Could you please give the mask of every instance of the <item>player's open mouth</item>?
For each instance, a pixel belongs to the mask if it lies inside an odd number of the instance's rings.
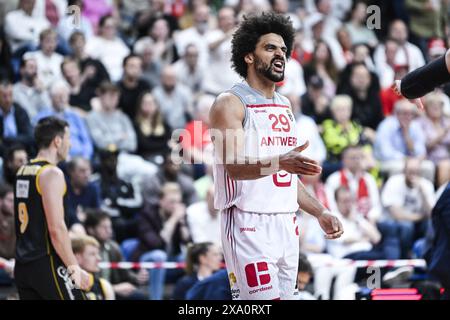
[[[272,63],[273,69],[275,72],[279,72],[280,73],[284,71],[284,62],[279,60],[277,60]]]

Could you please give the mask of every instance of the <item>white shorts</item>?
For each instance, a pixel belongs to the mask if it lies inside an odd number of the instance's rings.
[[[221,211],[221,235],[225,259],[233,300],[274,300],[279,299],[286,300],[295,299],[299,253],[299,243],[298,228],[295,213],[264,214],[245,212],[234,206]]]

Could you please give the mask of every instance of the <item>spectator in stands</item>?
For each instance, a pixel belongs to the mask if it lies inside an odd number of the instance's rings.
[[[350,65],[350,75],[348,83],[341,82],[338,92],[340,94],[347,94],[353,99],[352,120],[356,120],[363,126],[376,130],[379,123],[383,120],[383,116],[379,94],[379,86],[378,81],[375,75],[371,74],[365,63],[357,62]]]
[[[394,83],[394,79],[402,79],[408,72],[408,65],[393,65],[393,75],[391,84],[381,90],[380,95],[382,105],[383,113],[385,117],[392,115],[394,106],[397,101],[402,99],[402,97],[397,95],[393,91],[390,86]],[[384,72],[389,73],[389,68]]]
[[[88,115],[86,119],[88,127],[96,148],[101,149],[107,149],[112,146],[116,147],[119,151],[130,152],[134,152],[137,147],[137,143],[136,134],[130,119],[121,110],[117,109],[119,100],[120,93],[118,87],[111,83],[104,82],[99,89],[99,96],[101,107],[99,111],[92,110]]]
[[[314,275],[313,273],[313,269],[310,263],[305,255],[301,254],[299,258],[298,267],[297,280],[298,296],[298,300],[316,300],[315,296],[314,298],[312,287],[310,289],[311,281]]]
[[[124,261],[124,258],[117,242],[113,240],[113,232],[111,219],[107,213],[99,210],[88,210],[87,216],[84,225],[88,234],[96,239],[100,245],[100,254],[102,262],[116,263]],[[140,269],[139,272],[135,273],[127,269],[101,269],[100,276],[111,283],[117,300],[146,300],[147,296],[138,290],[138,286],[148,283],[148,273],[146,269]]]
[[[378,229],[355,210],[356,203],[351,191],[345,187],[339,187],[335,193],[335,199],[337,206],[337,211],[335,213],[341,220],[346,231],[344,236],[336,242],[328,241],[328,251],[334,258],[345,258],[357,260],[398,259],[398,242],[388,241],[385,239],[381,242],[381,235]]]
[[[83,15],[75,18],[71,10],[67,10],[65,16],[60,19],[57,28],[58,35],[60,36],[67,45],[70,37],[73,33],[77,31],[82,32],[88,39],[94,35],[94,30],[89,20]],[[68,9],[72,6],[76,6],[80,8],[80,12],[84,12],[84,7],[83,0],[68,0],[67,3]],[[76,28],[73,27],[76,22]],[[73,19],[77,19],[76,21]]]
[[[4,265],[4,269],[0,268],[0,285],[12,285],[13,281],[13,273],[15,261],[15,246],[16,238],[15,233],[14,210],[14,195],[12,187],[6,184],[0,184],[0,264]]]
[[[198,58],[199,52],[195,44],[187,44],[184,55],[182,58],[175,62],[173,66],[177,75],[178,81],[182,84],[190,89],[192,94],[195,95],[199,94],[203,88],[203,84],[205,75],[210,73],[213,71],[204,72],[204,67],[199,65]]]
[[[98,30],[101,32],[102,24],[102,18],[108,15],[112,16],[117,17],[117,12],[113,3],[106,0],[99,0],[94,2],[85,0],[83,0],[83,8],[82,15],[90,22],[92,27],[95,32]]]
[[[40,51],[28,52],[25,55],[25,59],[31,57],[35,59],[37,64],[37,70],[39,79],[42,81],[44,87],[48,89],[53,83],[62,79],[61,68],[61,64],[64,59],[62,55],[56,52],[57,42],[57,34],[55,30],[51,29],[46,29],[41,32],[40,37]]]
[[[28,152],[32,152],[33,148],[32,127],[27,112],[21,106],[14,102],[13,97],[13,87],[11,83],[8,79],[0,79],[0,156],[4,156],[5,149],[17,143],[21,143],[27,147]]]
[[[20,144],[16,144],[7,149],[5,153],[3,165],[3,177],[0,177],[0,183],[4,182],[10,185],[14,185],[16,173],[20,167],[28,162],[28,153],[25,147]]]
[[[343,23],[332,14],[332,1],[328,0],[315,0],[315,7],[318,13],[322,14],[324,18],[323,37],[328,38],[335,38],[336,32]]]
[[[168,22],[165,18],[159,17],[151,22],[151,25],[148,30],[148,36],[154,41],[153,48],[154,59],[160,61],[164,65],[172,64],[179,59],[179,50],[176,46],[172,36]]]
[[[13,85],[13,96],[14,101],[25,109],[30,119],[32,119],[36,116],[38,112],[45,108],[50,106],[50,99],[47,91],[37,72],[38,68],[36,58],[31,57],[21,59],[20,68],[20,81]]]
[[[171,138],[172,130],[163,117],[160,107],[151,92],[147,91],[142,93],[137,102],[137,113],[134,122],[134,127],[137,137],[137,153],[145,159],[157,163],[163,163],[163,156],[169,152],[169,141]]]
[[[374,61],[377,74],[380,80],[380,84],[382,88],[387,88],[391,86],[395,79],[402,79],[395,76],[395,66],[400,65],[396,61],[396,56],[399,49],[399,43],[393,39],[387,38],[384,43],[383,47],[385,59],[379,59]],[[409,69],[409,66],[405,64],[406,65],[402,65],[407,67],[406,73]]]
[[[154,42],[150,37],[146,37],[136,41],[134,45],[134,53],[138,55],[142,58],[143,64],[143,73],[142,77],[149,83],[150,87],[154,88],[160,84],[160,79],[162,66],[162,62],[155,57],[155,51],[153,47]]]
[[[90,56],[86,51],[86,38],[84,34],[76,30],[69,39],[69,43],[71,48],[72,54],[72,58],[76,60],[80,66],[82,78],[87,82],[87,86],[96,88],[104,81],[109,81],[110,77],[104,65],[101,61],[96,58]]]
[[[67,165],[67,207],[69,219],[69,228],[76,224],[78,225],[84,220],[85,210],[90,208],[93,209],[99,209],[101,205],[101,197],[100,190],[98,185],[90,181],[92,172],[91,164],[89,160],[81,157],[74,157]]]
[[[230,282],[228,274],[226,269],[221,269],[209,277],[197,282],[186,294],[186,300],[232,300],[232,296],[236,294],[236,292],[233,293],[233,289],[230,289]]]
[[[388,38],[392,39],[397,42],[399,47],[396,53],[395,60],[395,64],[402,65],[409,65],[409,71],[417,69],[425,64],[425,60],[423,55],[420,49],[415,45],[409,42],[408,41],[408,30],[407,26],[404,21],[398,19],[390,22],[389,27],[388,34]],[[384,45],[380,44],[377,47],[374,53],[375,64],[380,66],[386,63],[386,53]]]
[[[326,42],[330,50],[335,65],[338,70],[342,70],[346,66],[346,61],[341,47],[336,38],[336,32],[341,27],[341,23],[335,24],[332,28],[328,28],[328,21],[335,19],[330,15],[317,12],[312,12],[304,21],[305,33],[305,37],[303,41],[303,47],[308,54],[313,54],[316,42],[323,40]],[[324,2],[329,2],[329,0],[321,0]],[[333,29],[330,34],[330,29]]]
[[[307,85],[307,92],[301,96],[301,106],[303,114],[307,115],[314,119],[317,124],[321,124],[325,120],[331,118],[331,114],[329,109],[329,105],[330,101],[324,92],[324,83],[322,79],[317,75],[311,76]]]
[[[352,109],[353,105],[350,97],[346,95],[337,95],[332,99],[331,108],[333,118],[325,120],[322,124],[322,136],[327,152],[327,160],[324,164],[324,178],[328,177],[328,175],[341,168],[341,157],[343,150],[349,146],[353,146],[359,144],[364,145],[370,145],[374,138],[375,134],[371,128],[365,128],[356,121],[351,119]]]
[[[352,44],[354,45],[356,44],[363,43],[368,45],[373,48],[377,45],[378,41],[374,31],[366,27],[367,15],[367,4],[361,0],[352,1],[353,3],[350,14],[350,18],[349,22],[345,24],[345,26],[349,32]]]
[[[69,104],[74,107],[72,108],[84,118],[85,118],[87,114],[92,108],[91,103],[92,99],[96,96],[96,87],[94,83],[90,81],[89,77],[87,73],[82,74],[80,66],[78,61],[74,59],[70,58],[66,58],[61,65],[61,68],[63,76],[70,88]]]
[[[120,95],[119,106],[124,113],[128,115],[130,119],[134,119],[136,115],[137,109],[137,104],[139,97],[143,92],[151,89],[149,85],[146,81],[142,79],[142,60],[140,56],[133,54],[131,54],[124,58],[123,63],[123,71],[124,69],[122,80],[118,84],[120,91]]]
[[[353,58],[352,47],[352,41],[350,37],[350,34],[348,30],[345,26],[342,26],[342,27],[338,29],[336,36],[343,53],[343,55],[345,59],[347,65],[352,62]]]
[[[418,46],[424,55],[427,55],[427,43],[434,38],[443,38],[445,28],[448,18],[447,11],[448,13],[449,5],[447,1],[423,1],[405,0],[405,8],[408,12],[410,35],[411,41]]]
[[[116,240],[120,242],[126,239],[135,237],[137,233],[137,218],[136,216],[142,205],[142,197],[140,192],[135,192],[133,185],[119,178],[117,173],[118,151],[114,149],[108,150],[100,150],[99,154],[100,162],[100,175],[98,183],[100,187],[102,203],[102,209],[110,214],[113,224]]]
[[[112,81],[116,82],[121,79],[123,72],[122,66],[123,60],[130,52],[130,50],[117,34],[117,24],[115,18],[110,15],[105,15],[100,19],[99,26],[99,31],[98,35],[88,39],[86,46],[86,53],[93,58],[100,60],[106,68]]]
[[[325,160],[326,156],[326,151],[325,146],[320,135],[318,126],[312,118],[302,113],[302,108],[300,105],[300,97],[296,95],[287,95],[288,98],[291,104],[293,112],[295,117],[298,130],[299,143],[303,144],[306,140],[310,143],[307,149],[304,150],[304,155],[309,158],[317,161],[321,163]]]
[[[424,97],[425,115],[419,119],[423,131],[425,135],[427,151],[427,158],[435,163],[436,169],[436,186],[439,187],[450,180],[450,118],[443,113],[445,97],[443,93],[433,92]]]
[[[201,95],[197,101],[195,117],[192,121],[188,123],[184,131],[181,135],[181,145],[183,152],[183,156],[187,163],[194,163],[194,180],[204,175],[205,166],[203,165],[213,163],[213,147],[209,130],[210,121],[209,118],[209,112],[215,100],[215,97],[211,95]]]
[[[399,100],[394,107],[394,115],[387,118],[381,123],[377,130],[374,146],[374,155],[381,163],[381,170],[391,175],[402,172],[404,165],[404,159],[409,156],[415,157],[419,157],[424,160],[421,162],[422,174],[431,181],[434,181],[434,166],[431,161],[425,160],[426,154],[426,139],[419,122],[415,118],[417,110],[414,104],[406,100]]]
[[[364,152],[361,146],[355,145],[350,145],[342,152],[342,160],[343,168],[335,172],[328,177],[326,181],[326,191],[331,210],[334,211],[338,210],[334,197],[336,190],[340,187],[345,187],[349,189],[355,201],[355,209],[357,213],[374,223],[379,220],[382,213],[382,208],[377,184],[374,178],[364,169]]]
[[[78,263],[82,269],[89,273],[90,279],[90,286],[85,292],[86,298],[89,300],[115,300],[115,296],[112,285],[107,280],[96,275],[100,270],[98,265],[101,260],[100,254],[100,246],[98,242],[95,238],[85,235],[78,236],[71,239],[72,249]]]
[[[153,93],[154,97],[161,108],[162,113],[165,119],[173,129],[177,129],[184,128],[192,116],[192,98],[189,89],[178,82],[176,72],[173,66],[165,66],[162,71],[161,78],[161,85],[153,89]]]
[[[41,119],[48,116],[55,116],[64,119],[69,123],[70,137],[70,148],[69,153],[70,157],[74,157],[79,156],[88,159],[92,159],[94,148],[89,132],[85,123],[78,113],[74,112],[72,108],[69,104],[69,99],[70,87],[64,82],[55,82],[51,87],[49,91],[51,99],[51,107],[43,110],[35,117],[34,122],[35,124]]]
[[[208,66],[209,56],[209,51],[208,47],[207,36],[209,28],[210,8],[207,4],[201,4],[194,7],[194,12],[193,16],[194,20],[194,25],[191,27],[181,31],[177,34],[175,38],[175,42],[177,47],[178,53],[182,56],[184,55],[187,44],[191,43],[195,44],[199,51],[199,61],[200,65],[204,67]]]
[[[387,215],[389,220],[393,220],[399,228],[402,253],[401,258],[409,258],[414,240],[423,237],[431,211],[435,203],[434,186],[430,181],[420,176],[420,160],[416,158],[406,158],[404,166],[404,173],[398,174],[391,177],[386,182],[382,191],[381,198],[382,204],[386,210]]]
[[[219,212],[214,207],[214,188],[212,185],[208,190],[206,197],[206,200],[194,203],[187,207],[186,213],[187,215],[187,221],[191,234],[192,239],[194,243],[209,242],[221,246],[220,225],[220,218],[218,214]]]
[[[209,31],[206,36],[208,45],[209,53],[208,72],[204,72],[204,88],[205,92],[215,95],[232,87],[235,83],[239,81],[239,77],[231,67],[231,36],[235,29],[237,22],[236,14],[233,8],[224,5],[217,13],[218,24],[217,28]],[[289,70],[287,67],[286,72]]]
[[[324,87],[323,91],[328,98],[333,97],[336,91],[336,84],[338,72],[331,55],[331,52],[326,42],[322,40],[316,42],[314,51],[311,62],[304,67],[304,75],[306,84],[308,85],[312,75],[317,75],[321,78],[324,83]]]
[[[26,50],[36,48],[38,44],[40,32],[50,27],[49,21],[43,17],[37,17],[32,14],[35,6],[36,0],[20,0],[19,3],[18,9],[10,12],[6,15],[5,20],[4,28],[11,48],[14,53],[20,49]]]
[[[173,299],[178,300],[185,300],[187,291],[192,288],[194,284],[211,276],[215,272],[220,269],[220,264],[223,259],[220,248],[216,244],[209,242],[203,242],[190,245],[187,250],[186,259],[186,266],[185,271],[186,275],[177,281],[173,294]]]
[[[14,73],[11,49],[6,37],[5,33],[4,28],[0,28],[0,73],[4,77],[11,79],[14,77]],[[1,22],[0,25],[2,25]]]
[[[181,165],[174,162],[170,154],[165,154],[164,161],[162,167],[160,167],[155,175],[143,181],[142,188],[144,203],[152,205],[158,204],[160,200],[159,198],[159,194],[163,185],[167,182],[174,182],[178,184],[181,190],[182,194],[183,203],[188,206],[197,201],[198,199],[193,183],[193,179],[185,173],[181,171]]]
[[[159,203],[155,205],[146,205],[139,215],[138,231],[139,244],[132,257],[133,261],[148,262],[158,262],[175,261],[180,262],[184,260],[184,255],[181,248],[191,240],[186,218],[186,210],[185,206],[182,202],[182,195],[180,187],[176,183],[168,182],[161,188]],[[150,271],[149,296],[154,300],[159,300],[163,298],[163,290],[165,279],[166,269],[154,269]]]
[[[136,21],[136,28],[138,32],[138,39],[146,35],[153,21],[157,18],[164,18],[168,23],[171,33],[179,28],[178,21],[176,17],[170,14],[166,13],[166,4],[164,0],[149,0],[147,5],[145,5],[145,9],[137,12],[134,20]]]

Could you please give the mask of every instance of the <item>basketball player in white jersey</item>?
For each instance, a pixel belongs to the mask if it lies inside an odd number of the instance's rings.
[[[233,299],[257,300],[264,299],[293,299],[295,294],[299,249],[299,232],[295,216],[299,207],[317,218],[328,239],[338,238],[344,232],[338,219],[327,212],[324,206],[307,192],[297,175],[315,175],[321,173],[321,168],[316,162],[301,155],[308,143],[301,146],[297,144],[296,124],[289,101],[275,91],[275,83],[283,80],[286,60],[290,55],[294,36],[291,20],[283,16],[270,13],[263,14],[245,18],[232,38],[232,56],[233,68],[246,80],[218,96],[210,112],[211,134],[215,149],[215,162],[213,168],[215,188],[215,207],[221,211],[221,228],[224,253]]]

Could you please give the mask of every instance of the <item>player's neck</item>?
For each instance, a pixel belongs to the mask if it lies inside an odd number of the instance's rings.
[[[247,82],[250,87],[260,92],[264,97],[268,99],[272,99],[274,97],[275,87],[275,83],[265,78],[261,78],[256,76],[249,73],[247,78],[246,79]]]
[[[39,151],[36,157],[36,159],[45,160],[54,165],[56,165],[59,161],[57,154],[53,151],[49,149],[43,149]]]

